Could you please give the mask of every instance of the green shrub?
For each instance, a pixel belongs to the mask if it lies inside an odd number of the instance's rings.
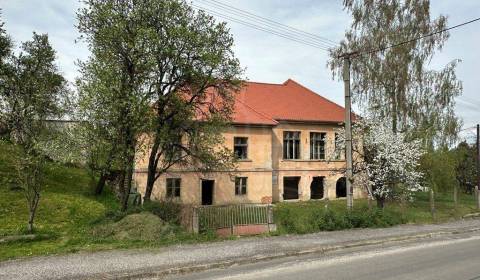
[[[296,212],[288,208],[284,209],[281,210],[283,211],[277,211],[275,214],[275,220],[277,223],[278,227],[287,233],[303,233],[312,232],[306,229],[307,224],[302,223],[301,219],[297,219],[298,216]]]
[[[407,222],[399,212],[388,210],[377,209],[377,208],[371,210],[366,207],[359,207],[349,212],[344,208],[336,209],[325,208],[323,204],[308,203],[300,204],[278,205],[275,210],[275,219],[280,233],[290,233],[301,234],[322,231],[331,231],[355,228],[370,228],[387,227],[400,224]]]
[[[311,216],[311,223],[314,227],[314,231],[329,231],[338,230],[346,228],[350,228],[344,216],[340,215],[336,213],[332,210],[326,209],[321,209],[321,208],[313,212]]]
[[[182,204],[172,201],[167,200],[165,201],[155,201],[145,202],[143,205],[143,210],[151,213],[159,217],[164,221],[173,224],[179,225],[181,221]]]

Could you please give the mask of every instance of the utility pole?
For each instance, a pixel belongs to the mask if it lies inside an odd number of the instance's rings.
[[[347,54],[343,56],[344,65],[343,66],[343,75],[345,95],[345,133],[346,173],[347,206],[348,210],[351,210],[353,207],[353,186],[352,182],[353,178],[353,166],[352,143],[352,134],[351,111],[351,101],[350,78],[350,67],[351,63],[350,58],[351,54]]]
[[[477,124],[476,146],[477,171],[477,185],[475,189],[476,199],[477,205],[477,209],[480,209],[480,189],[479,191],[480,185],[480,124]]]

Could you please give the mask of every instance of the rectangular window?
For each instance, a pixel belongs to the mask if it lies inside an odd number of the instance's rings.
[[[181,179],[179,178],[167,178],[166,180],[166,184],[167,198],[175,198],[180,197],[180,187]]]
[[[286,132],[288,131],[284,132],[284,136],[283,149],[284,159],[300,159],[300,132]]]
[[[284,185],[283,196],[284,200],[300,199],[299,198],[299,191],[298,193],[299,188],[298,188],[300,180],[300,177],[284,177],[283,179]]]
[[[310,132],[310,159],[325,159],[325,145],[326,133],[316,133],[312,132],[311,134]]]
[[[235,180],[235,195],[246,195],[247,193],[247,177],[236,177]]]
[[[248,157],[248,138],[244,137],[234,137],[234,153],[236,158],[239,159],[247,159]]]

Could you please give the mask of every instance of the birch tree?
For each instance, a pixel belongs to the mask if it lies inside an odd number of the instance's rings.
[[[339,47],[331,51],[331,58],[328,64],[334,75],[341,77],[343,61],[339,56],[345,53],[353,53],[352,64],[352,100],[365,112],[389,121],[393,132],[406,132],[412,138],[419,137],[423,139],[425,147],[431,147],[435,144],[443,145],[453,143],[462,123],[454,114],[455,98],[462,93],[462,85],[456,76],[456,70],[459,60],[453,60],[442,68],[437,70],[429,69],[429,64],[436,52],[442,50],[449,37],[449,32],[440,32],[431,36],[426,36],[447,28],[447,18],[442,15],[434,19],[430,16],[430,0],[374,0],[370,1],[356,0],[344,0],[344,8],[352,17],[352,23]],[[386,48],[401,42],[409,42],[392,48]]]

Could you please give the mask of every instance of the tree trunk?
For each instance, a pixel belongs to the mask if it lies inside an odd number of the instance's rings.
[[[106,163],[106,166],[101,172],[100,178],[96,185],[95,194],[98,195],[102,194],[103,191],[105,186],[108,175],[111,173],[111,165],[113,160],[114,150],[115,149],[110,149]]]
[[[39,193],[35,193],[33,197],[33,201],[31,202],[31,206],[29,209],[29,214],[28,225],[27,229],[29,233],[33,233],[34,231],[34,220],[40,197]]]
[[[100,177],[96,185],[95,191],[95,195],[97,195],[97,196],[102,194],[104,188],[106,183],[107,175],[105,172],[102,172]]]
[[[391,98],[392,106],[392,130],[396,135],[398,128],[398,111],[397,98],[395,90],[394,91],[393,89]]]
[[[123,212],[127,210],[128,208],[128,203],[131,190],[132,186],[133,174],[133,163],[134,157],[130,157],[129,160],[130,161],[127,166],[128,166],[126,172],[126,181],[124,182],[126,186],[125,188],[124,186],[124,196],[122,202],[122,208],[121,208]]]
[[[368,206],[369,210],[372,210],[373,208],[373,202],[374,198],[372,189],[370,185],[368,187],[367,185],[367,190],[368,196],[367,201],[368,199]]]
[[[454,198],[453,196],[454,202],[454,207],[457,208],[458,204],[458,186],[456,185],[454,185],[454,192],[453,194]]]
[[[148,166],[147,177],[147,183],[145,192],[144,197],[144,202],[146,201],[150,201],[155,181],[156,181],[156,174],[158,165],[158,161],[156,159],[158,151],[160,144],[159,146],[158,142],[156,138],[155,141],[156,142],[152,147],[150,153]]]
[[[432,219],[435,220],[436,220],[436,216],[435,201],[435,196],[433,188],[430,188],[430,208],[432,216]]]
[[[377,207],[381,209],[384,209],[385,207],[385,199],[383,198],[378,198],[376,199],[377,203]]]
[[[120,179],[118,181],[118,197],[120,201],[121,209],[123,212],[123,206],[125,199],[125,191],[126,173],[126,168],[124,168],[121,170],[121,174],[119,176]]]

